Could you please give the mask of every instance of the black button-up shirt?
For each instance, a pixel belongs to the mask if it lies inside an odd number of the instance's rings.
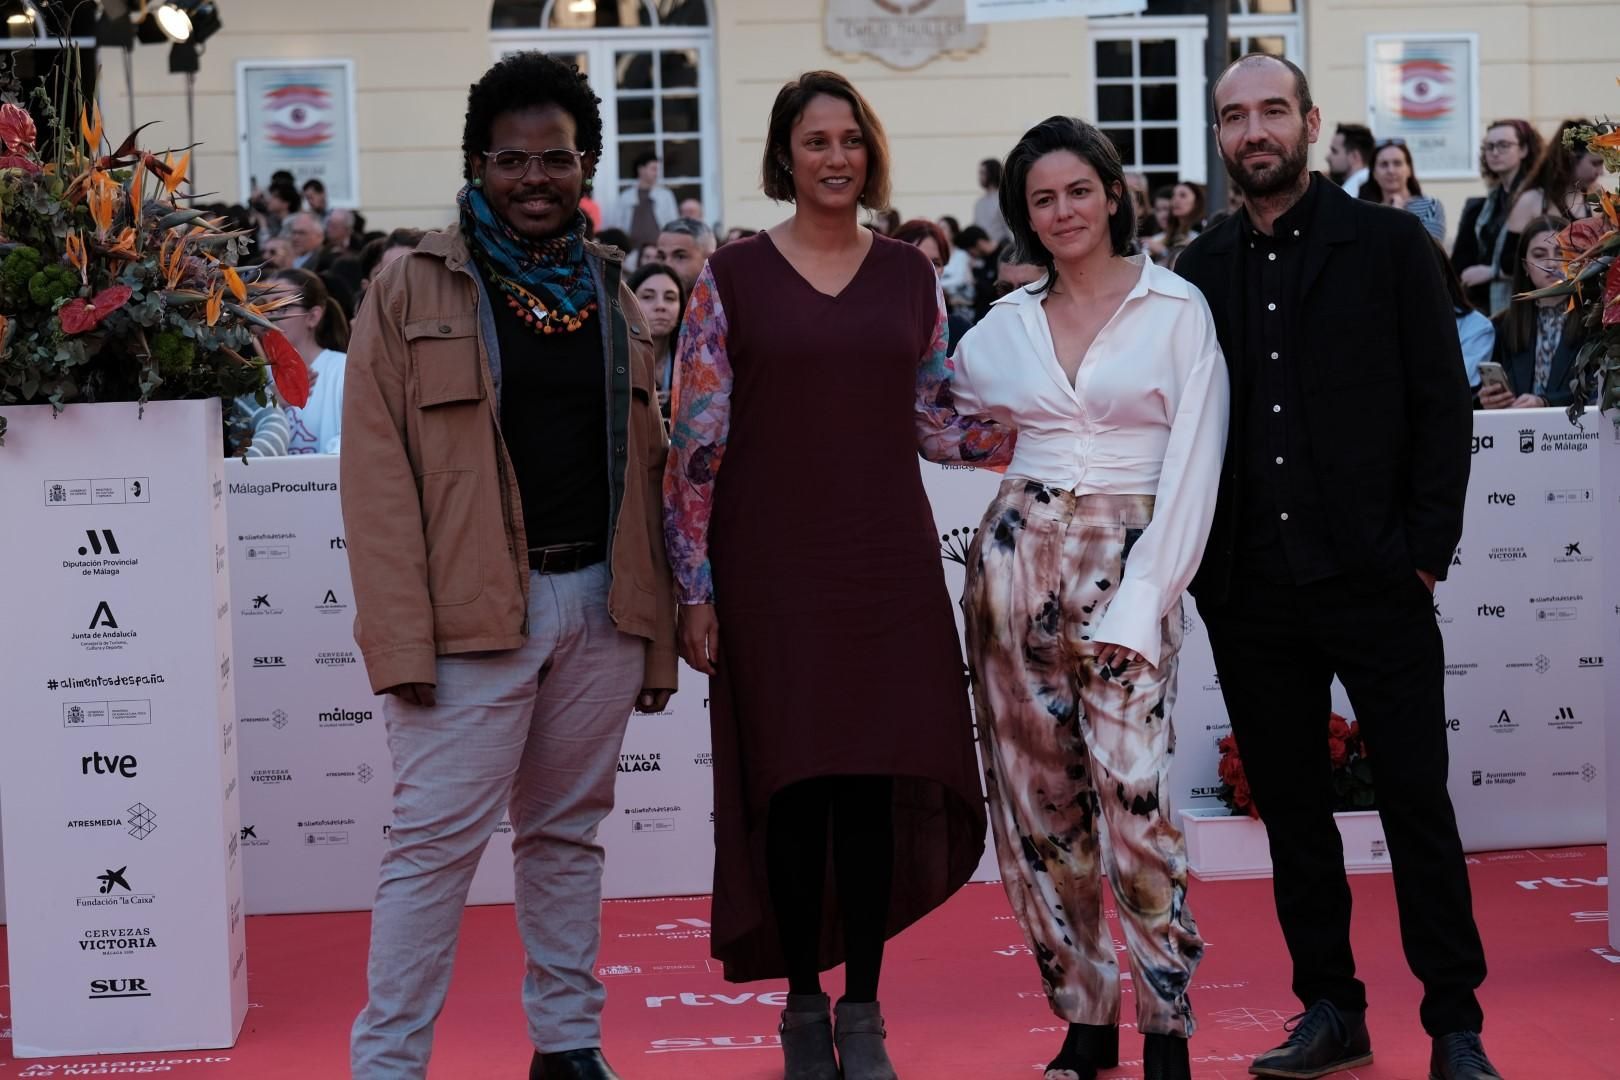
[[[1320,178],[1313,174],[1309,188],[1302,200],[1275,221],[1271,236],[1258,231],[1244,214],[1240,254],[1244,320],[1242,356],[1249,391],[1244,405],[1246,434],[1242,462],[1242,522],[1236,559],[1239,573],[1281,583],[1305,584],[1334,576],[1341,570],[1322,502],[1333,494],[1322,490],[1311,456],[1299,369],[1306,361],[1301,349],[1300,283]]]

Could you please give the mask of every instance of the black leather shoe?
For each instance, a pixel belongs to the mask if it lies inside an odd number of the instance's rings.
[[[1473,1032],[1457,1032],[1433,1039],[1430,1067],[1430,1080],[1501,1080],[1501,1076],[1485,1055],[1480,1034]]]
[[[531,1061],[529,1080],[620,1080],[619,1075],[607,1064],[599,1048],[587,1048],[546,1054],[535,1053]]]
[[[1292,1080],[1312,1080],[1338,1071],[1371,1063],[1373,1059],[1364,1011],[1346,1012],[1324,1000],[1315,1002],[1303,1013],[1291,1018],[1284,1028],[1291,1033],[1285,1043],[1256,1057],[1248,1071],[1257,1076],[1288,1078]]]
[[[1188,1040],[1183,1037],[1166,1034],[1148,1033],[1144,1039],[1144,1080],[1191,1080],[1190,1062]]]

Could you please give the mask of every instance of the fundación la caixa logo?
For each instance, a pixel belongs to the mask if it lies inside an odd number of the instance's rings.
[[[157,898],[155,894],[136,890],[138,879],[127,864],[116,868],[107,868],[93,877],[98,886],[94,895],[76,897],[76,906],[83,908],[102,908],[128,906],[146,906],[154,904]]]

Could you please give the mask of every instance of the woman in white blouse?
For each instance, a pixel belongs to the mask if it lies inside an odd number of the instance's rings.
[[[1106,875],[1125,929],[1148,1079],[1190,1076],[1187,1039],[1195,1028],[1187,991],[1204,946],[1186,902],[1186,848],[1168,802],[1177,651],[1183,636],[1182,594],[1199,562],[1213,515],[1228,420],[1228,379],[1208,306],[1196,288],[1140,255],[1127,258],[1136,221],[1117,153],[1109,139],[1081,120],[1054,116],[1027,132],[1006,161],[1000,203],[1023,261],[1045,267],[1043,279],[1000,299],[959,344],[952,378],[956,411],[1018,429],[1014,460],[970,550],[964,608],[993,822],[1004,886],[1038,964],[1051,1006],[1070,1026],[1047,1080],[1087,1080],[1117,1062],[1120,991],[1115,951],[1102,914],[1102,877]]]

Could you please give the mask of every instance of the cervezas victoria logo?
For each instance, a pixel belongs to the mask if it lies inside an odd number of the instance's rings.
[[[157,948],[157,943],[151,928],[141,927],[84,930],[78,942],[81,951],[103,957],[114,957],[125,958],[134,956],[141,950]]]

